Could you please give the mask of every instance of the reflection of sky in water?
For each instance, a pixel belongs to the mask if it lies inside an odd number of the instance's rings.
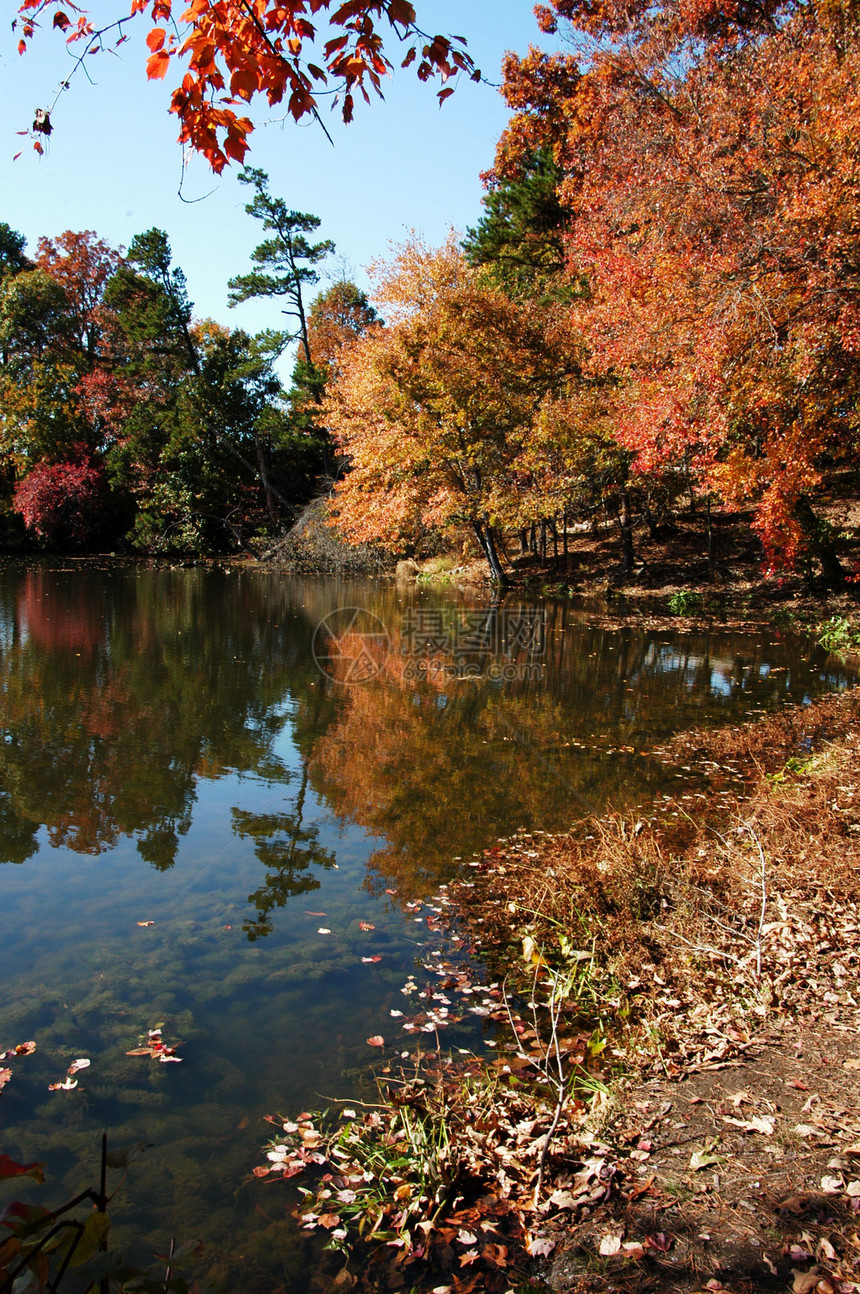
[[[19,1065],[2,1095],[6,1153],[43,1159],[61,1190],[78,1191],[104,1127],[115,1145],[144,1139],[156,1144],[131,1174],[126,1205],[116,1215],[127,1236],[203,1235],[210,1243],[243,1233],[251,1253],[274,1243],[257,1212],[260,1187],[237,1188],[257,1158],[265,1113],[290,1112],[351,1091],[369,1057],[365,1038],[378,1033],[402,1043],[390,1010],[418,1010],[400,993],[407,974],[445,944],[402,901],[429,895],[466,857],[519,826],[561,830],[582,812],[582,797],[599,806],[639,803],[664,790],[671,772],[641,756],[655,741],[691,723],[709,723],[851,683],[817,649],[741,634],[657,635],[605,630],[555,604],[547,604],[547,667],[541,679],[400,684],[386,673],[369,685],[344,690],[320,674],[309,655],[314,627],[338,605],[365,605],[392,627],[403,621],[402,599],[444,605],[445,595],[391,587],[197,571],[0,569],[0,757],[0,856],[17,861],[0,867],[0,1048],[34,1036],[39,1051]],[[168,1037],[182,1039],[182,1065],[161,1066],[124,1054],[160,1020]],[[78,1054],[94,1060],[76,1092],[48,1095],[47,1088]],[[461,1045],[481,1047],[480,1027],[466,1021],[449,1035]],[[260,1290],[272,1288],[271,1272],[261,1257]]]

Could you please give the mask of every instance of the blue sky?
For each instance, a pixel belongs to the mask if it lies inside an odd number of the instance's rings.
[[[90,82],[79,72],[53,114],[54,131],[41,160],[16,132],[29,126],[36,108],[49,106],[71,63],[59,33],[43,32],[23,58],[15,52],[16,39],[6,23],[0,53],[3,136],[0,163],[1,219],[25,235],[33,249],[40,234],[55,235],[66,229],[93,229],[114,245],[127,245],[134,234],[155,225],[167,230],[176,262],[185,270],[196,313],[253,331],[279,322],[274,304],[250,302],[228,311],[225,292],[228,278],[249,268],[248,254],[262,237],[260,226],[243,212],[250,191],[236,181],[237,167],[215,178],[202,161],[194,158],[183,174],[175,120],[167,112],[170,85],[145,81],[143,37],[147,28],[139,18],[140,30],[119,52],[93,56],[88,63]],[[292,208],[321,217],[320,237],[332,238],[354,277],[363,282],[362,268],[414,227],[432,243],[441,242],[450,226],[462,231],[480,217],[481,171],[489,166],[508,113],[497,90],[461,79],[456,92],[440,108],[432,84],[422,86],[411,71],[399,71],[387,86],[385,102],[358,103],[355,123],[345,128],[335,115],[325,117],[336,146],[331,147],[318,126],[273,121],[255,130],[248,162],[269,172],[271,192],[284,197]],[[424,30],[461,33],[484,76],[498,83],[503,52],[545,42],[538,31],[529,0],[426,0],[416,5]],[[92,0],[89,11],[101,22],[128,11],[128,0]]]

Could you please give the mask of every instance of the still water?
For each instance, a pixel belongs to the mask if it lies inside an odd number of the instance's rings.
[[[50,1186],[30,1189],[30,1198],[62,1198],[95,1181],[100,1132],[115,1146],[148,1142],[112,1212],[115,1236],[133,1262],[165,1248],[171,1236],[206,1241],[205,1269],[243,1290],[300,1288],[308,1256],[287,1222],[284,1188],[246,1179],[266,1138],[265,1114],[292,1114],[355,1091],[374,1034],[401,1045],[392,1011],[403,1007],[407,974],[444,947],[416,907],[482,848],[519,827],[561,830],[589,809],[648,802],[687,776],[651,754],[656,744],[683,727],[727,721],[854,684],[819,648],[770,631],[755,636],[719,630],[695,634],[602,628],[563,604],[509,600],[499,609],[479,597],[366,582],[291,579],[274,573],[89,563],[8,564],[0,571],[0,1050],[34,1038],[38,1051],[18,1061],[0,1097],[1,1152],[46,1163]],[[179,1046],[180,1065],[126,1056],[156,1024]],[[77,1056],[92,1060],[73,1091],[48,1091]],[[451,1041],[480,1050],[485,1040],[464,1024]]]

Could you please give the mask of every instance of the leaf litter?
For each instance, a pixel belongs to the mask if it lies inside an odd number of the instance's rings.
[[[269,1180],[306,1174],[299,1223],[326,1235],[326,1247],[346,1256],[342,1287],[505,1291],[520,1282],[557,1291],[756,1291],[768,1288],[846,1294],[860,1290],[860,1123],[855,1080],[860,1014],[856,985],[860,959],[860,700],[851,694],[722,732],[685,734],[663,754],[712,774],[715,789],[692,821],[685,810],[590,820],[563,837],[520,832],[467,863],[470,877],[442,887],[431,905],[405,904],[438,930],[447,920],[464,952],[478,955],[494,981],[484,985],[474,966],[455,969],[425,956],[422,969],[442,981],[436,989],[411,975],[401,991],[425,1008],[401,1021],[406,1034],[437,1033],[468,1013],[494,1029],[495,1057],[483,1061],[434,1048],[403,1053],[413,1071],[382,1060],[377,1067],[378,1100],[348,1120],[327,1114],[272,1121],[282,1134],[254,1174]]]

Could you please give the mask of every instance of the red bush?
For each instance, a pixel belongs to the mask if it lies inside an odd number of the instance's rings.
[[[85,460],[52,464],[41,463],[35,466],[15,488],[13,506],[23,517],[28,528],[50,542],[78,545],[85,543],[100,522],[104,503],[105,479],[102,469]]]

